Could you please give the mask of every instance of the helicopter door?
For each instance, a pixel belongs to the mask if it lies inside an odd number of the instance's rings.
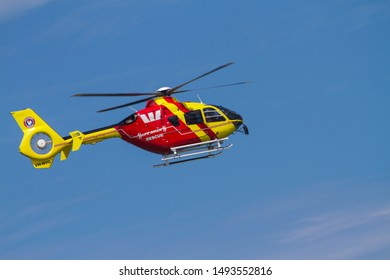
[[[200,110],[192,110],[194,111],[189,111],[184,114],[184,115],[187,125],[199,124],[203,124],[203,118]]]
[[[207,127],[218,137],[216,138],[222,138],[226,137],[232,133],[235,129],[234,125],[229,121],[227,121],[227,118],[220,113],[217,109],[210,107],[205,107],[207,108],[203,108],[203,112]]]
[[[197,126],[190,128],[194,131],[201,141],[205,141],[212,140],[218,137],[210,128],[207,124],[205,124],[203,116],[201,110],[195,110],[187,112],[184,115],[186,122],[188,126],[195,125]]]

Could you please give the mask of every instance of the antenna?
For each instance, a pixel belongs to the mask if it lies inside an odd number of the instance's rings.
[[[134,108],[130,106],[127,107],[131,109],[135,112],[136,112],[138,111]]]
[[[198,93],[197,96],[201,104],[202,103],[203,105],[203,102],[200,97]]]

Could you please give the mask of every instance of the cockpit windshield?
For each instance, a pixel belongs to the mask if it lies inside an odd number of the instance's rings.
[[[218,108],[220,110],[231,120],[242,120],[242,116],[237,113],[233,111],[222,106],[220,106],[212,105]]]

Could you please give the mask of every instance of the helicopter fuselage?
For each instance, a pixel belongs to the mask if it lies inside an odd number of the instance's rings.
[[[119,133],[122,139],[134,145],[151,152],[164,155],[171,153],[171,148],[174,147],[225,138],[237,130],[243,123],[242,117],[238,114],[228,109],[221,106],[217,106],[194,102],[180,102],[174,98],[169,96],[164,96],[148,101],[145,108],[136,112],[114,126],[115,130]]]

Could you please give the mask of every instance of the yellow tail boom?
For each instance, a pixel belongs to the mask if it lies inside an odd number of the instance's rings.
[[[53,129],[36,113],[32,109],[28,108],[20,111],[10,112],[23,132],[23,137],[19,147],[20,153],[30,158],[34,167],[37,168],[50,168],[57,154],[61,153],[60,160],[66,160],[71,150],[76,152],[82,144],[93,144],[109,138],[120,137],[120,135],[113,126],[111,127],[95,130],[91,132],[83,133],[79,131],[70,132],[70,137],[62,137]]]

